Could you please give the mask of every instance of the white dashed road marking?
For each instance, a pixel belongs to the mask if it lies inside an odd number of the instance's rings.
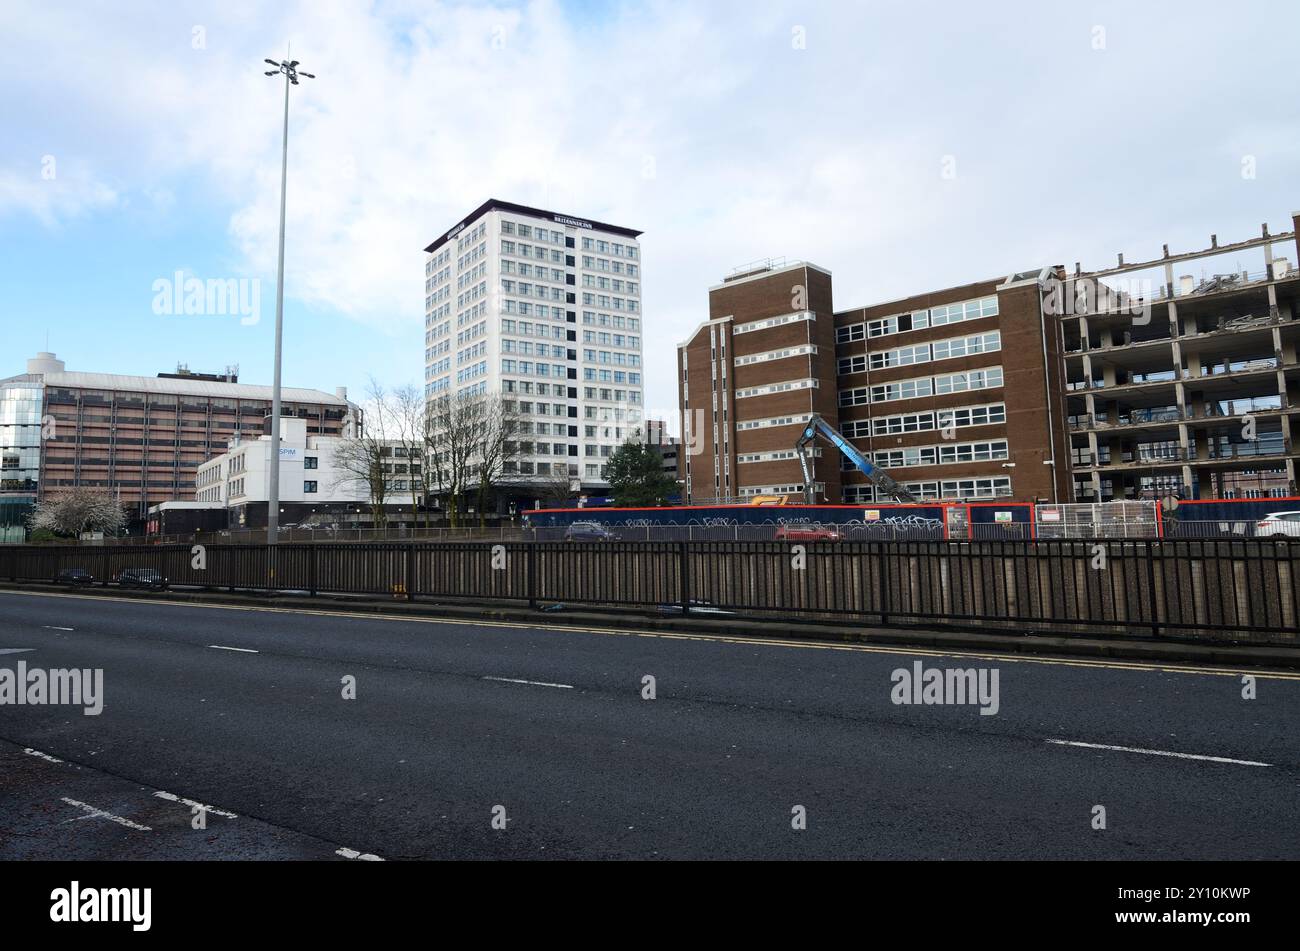
[[[1048,744],[1106,750],[1160,756],[1238,765],[1260,767],[1270,767],[1274,764],[1215,756],[1156,750],[1055,739],[1048,739]]]
[[[231,651],[251,653],[256,654],[260,652],[256,650],[216,645],[207,645],[212,649],[217,649]]]
[[[481,679],[491,681],[531,685],[567,689],[574,689],[573,685],[561,684],[500,677],[485,676]]]
[[[348,859],[353,859],[361,861],[384,861],[383,859],[373,854],[368,853],[364,854],[352,849],[344,848],[339,848],[335,854]]]
[[[26,748],[22,751],[26,754],[34,756],[42,759],[48,762],[58,764],[63,763],[63,761],[57,758],[31,748]]]
[[[63,626],[43,625],[42,627],[46,629],[56,630],[63,631],[74,631],[74,628],[70,627]]]
[[[158,798],[187,805],[193,808],[201,808],[210,813],[226,818],[233,819],[238,818],[236,814],[218,809],[209,805],[203,804],[190,799],[179,797],[174,794],[163,791],[156,791],[153,795]]]
[[[140,831],[152,831],[150,827],[141,825],[119,816],[117,816],[89,805],[83,802],[62,796],[62,801],[72,806],[86,811],[86,815],[64,821],[76,821],[80,819],[95,818],[105,818],[123,826]]]

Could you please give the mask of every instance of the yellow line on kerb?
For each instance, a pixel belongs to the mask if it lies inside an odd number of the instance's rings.
[[[1134,661],[1098,661],[1076,658],[1060,658],[936,649],[920,647],[845,644],[762,637],[573,626],[525,621],[496,621],[397,615],[301,608],[180,602],[143,598],[119,599],[108,596],[7,590],[0,593],[39,597],[49,597],[104,601],[109,600],[124,604],[139,603],[177,607],[293,614],[441,625],[464,625],[497,628],[521,628],[631,637],[639,637],[790,648],[804,650],[826,650],[916,656],[929,656],[974,659],[1002,663],[1016,663],[1236,677],[1247,673],[1262,679],[1300,680],[1300,672],[1269,671],[1244,668],[1182,666]]]

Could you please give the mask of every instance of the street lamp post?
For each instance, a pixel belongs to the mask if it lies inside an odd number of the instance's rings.
[[[270,545],[278,542],[280,488],[279,483],[280,468],[281,384],[285,230],[286,210],[288,113],[289,105],[289,86],[299,84],[299,76],[315,79],[313,74],[298,71],[299,60],[278,62],[270,59],[265,59],[274,69],[266,71],[267,76],[285,75],[285,87],[282,146],[282,167],[276,307],[272,406],[272,421],[268,505],[268,521],[267,540]]]

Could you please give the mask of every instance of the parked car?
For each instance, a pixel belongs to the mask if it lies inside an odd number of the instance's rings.
[[[778,525],[774,539],[778,541],[799,542],[822,541],[837,542],[841,540],[841,533],[836,529],[813,525]]]
[[[1256,523],[1255,534],[1260,537],[1281,538],[1300,537],[1300,511],[1272,513]]]
[[[574,522],[565,529],[564,540],[569,542],[590,541],[618,541],[620,537],[597,522]]]
[[[93,584],[95,578],[89,572],[82,568],[65,568],[57,570],[52,581],[56,584],[65,584],[74,586],[89,585]]]
[[[166,589],[169,583],[167,578],[163,577],[161,573],[154,569],[144,568],[130,568],[119,571],[115,579],[120,588],[142,588],[159,590]]]

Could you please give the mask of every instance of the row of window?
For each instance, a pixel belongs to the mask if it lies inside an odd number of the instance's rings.
[[[615,242],[611,243],[603,239],[595,239],[584,236],[582,240],[582,251],[594,251],[600,254],[612,254],[616,257],[625,257],[629,259],[637,259],[639,255],[638,248],[634,245],[625,245]]]
[[[732,329],[733,335],[768,329],[790,323],[804,321],[816,321],[815,313],[808,311],[803,311],[774,317],[756,321],[752,321],[734,325]]]
[[[927,328],[998,315],[999,311],[997,296],[991,296],[877,319],[836,328],[836,343],[843,343]]]
[[[760,452],[745,454],[737,454],[737,463],[753,463],[779,461],[798,458],[798,452],[794,450],[775,450],[777,451]],[[822,455],[821,447],[812,449],[812,454],[818,457]]]
[[[591,269],[619,274],[626,274],[630,277],[637,277],[640,273],[637,265],[616,260],[612,261],[606,258],[600,258],[584,255],[582,259],[582,266],[587,269]]]
[[[1005,403],[889,415],[868,420],[853,420],[843,423],[840,431],[849,438],[858,438],[916,432],[1004,423],[1006,419]]]
[[[556,359],[565,359],[568,352],[567,347],[525,340],[520,341],[507,338],[501,340],[501,353],[506,354],[516,354],[527,356],[550,357]]]
[[[748,365],[804,355],[815,354],[819,351],[816,345],[808,344],[748,355],[735,358],[735,366],[741,366]]]
[[[583,343],[596,343],[607,346],[629,347],[636,349],[640,347],[640,340],[638,336],[583,330]]]
[[[502,234],[513,235],[522,238],[534,240],[544,243],[551,243],[562,246],[566,245],[564,232],[551,230],[541,227],[502,219],[500,228]]]
[[[863,372],[869,367],[874,370],[944,360],[1000,350],[1000,330],[985,333],[884,350],[843,358],[838,361],[838,372],[842,375]]]
[[[566,255],[562,250],[548,250],[544,247],[502,240],[500,246],[501,255],[509,255],[522,258],[527,258],[565,265]],[[507,271],[503,264],[502,270]]]
[[[618,378],[623,371],[613,371],[606,369],[597,369],[590,367],[583,367],[582,378],[585,382],[621,382]],[[626,382],[630,385],[639,385],[641,381],[641,374],[636,372],[628,372]]]
[[[637,282],[627,281],[617,278],[612,278],[584,273],[582,287],[603,290],[610,290],[614,292],[632,295],[639,295],[639,286]]]
[[[839,391],[839,403],[841,407],[908,399],[999,387],[1003,386],[1003,372],[1001,366],[930,377],[923,377]]]
[[[553,319],[558,320],[564,320],[566,315],[565,307],[507,299],[502,302],[502,313]],[[566,297],[561,290],[560,295],[553,299],[566,302]]]
[[[589,292],[582,292],[582,305],[587,306],[594,306],[602,308],[611,308],[615,310],[625,310],[629,312],[639,312],[639,302],[634,299],[627,299],[600,294],[593,294]]]
[[[501,361],[501,369],[502,373],[547,377],[567,378],[567,367],[562,364],[550,364],[525,360],[503,359]]]
[[[635,317],[628,317],[621,314],[612,315],[603,313],[599,314],[591,311],[583,311],[582,318],[583,325],[609,327],[640,331],[640,319]]]
[[[1003,476],[960,479],[907,482],[902,486],[920,500],[958,499],[959,500],[1011,496],[1011,479]],[[846,503],[864,503],[877,501],[874,488],[869,484],[844,486],[843,498]],[[887,503],[894,500],[887,495],[878,500]]]
[[[796,380],[786,381],[735,390],[735,399],[767,395],[783,392],[813,388],[819,388],[819,381],[814,378],[807,378]]]
[[[979,442],[910,447],[876,451],[873,455],[873,462],[888,469],[918,466],[1005,460],[1009,457],[1007,440],[992,440],[985,442]],[[852,468],[851,462],[845,469]]]
[[[735,427],[737,431],[749,430],[797,424],[802,425],[811,420],[812,413],[802,414],[738,422]]]

